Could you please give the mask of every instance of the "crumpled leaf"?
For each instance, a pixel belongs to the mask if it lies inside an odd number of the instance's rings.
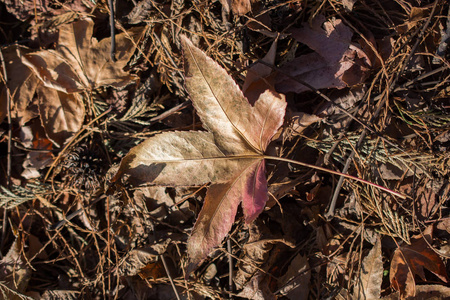
[[[413,297],[408,297],[407,300],[446,300],[450,294],[450,288],[442,285],[420,285],[416,287],[416,295]],[[385,300],[397,300],[401,297],[399,292],[396,292],[380,299]]]
[[[268,66],[261,63],[257,63],[248,70],[242,89],[243,93],[252,105],[264,91],[268,89],[273,89],[274,82],[274,76],[270,76],[273,70]],[[277,38],[272,44],[268,52],[262,59],[265,63],[275,65],[275,61],[277,46]]]
[[[265,274],[261,271],[258,270],[254,276],[244,285],[242,291],[237,294],[237,296],[242,298],[254,300],[275,300],[276,298],[274,294],[270,290]]]
[[[25,292],[31,277],[31,270],[26,262],[26,260],[21,253],[22,247],[21,238],[19,235],[11,246],[8,252],[0,261],[0,281],[4,287],[0,287],[0,295],[6,296],[6,299],[10,299],[14,300],[23,298],[21,294]]]
[[[52,151],[53,146],[50,140],[46,138],[43,128],[39,124],[33,120],[29,126],[25,126],[21,127],[20,136],[23,145],[30,149],[43,150],[45,151],[31,151],[27,154],[26,158],[23,163],[24,170],[21,175],[26,179],[37,178],[40,176],[39,170],[44,168],[50,165],[53,161],[54,157]]]
[[[48,137],[57,145],[61,145],[76,132],[83,126],[85,112],[84,105],[80,94],[76,93],[72,94],[68,94],[52,89],[45,88],[44,86],[40,85],[36,90],[38,101],[41,122],[45,130]]]
[[[250,279],[255,275],[262,264],[266,261],[273,246],[272,244],[277,242],[276,240],[272,242],[264,238],[269,236],[270,232],[266,226],[257,220],[255,222],[248,225],[249,237],[247,242],[243,246],[243,252],[238,262],[238,269],[233,279],[237,289],[243,289],[245,285],[252,287],[255,287],[256,282],[249,283]]]
[[[311,276],[311,272],[308,260],[305,256],[298,254],[292,261],[288,268],[288,270],[280,279],[281,285],[280,294],[285,296],[292,300],[299,300],[308,299],[309,291],[309,285]]]
[[[230,12],[230,8],[237,16],[245,15],[247,13],[251,11],[252,7],[251,7],[255,0],[219,0],[223,7],[223,8],[227,14]]]
[[[112,86],[118,88],[123,87],[136,77],[123,70],[134,52],[134,45],[131,39],[124,32],[115,36],[116,42],[116,57],[117,61],[112,61],[110,57],[110,38],[103,39],[99,42],[93,36],[93,31],[94,23],[92,19],[87,18],[68,24],[62,25],[59,29],[59,35],[58,44],[55,50],[43,50],[25,55],[22,60],[27,66],[31,68],[38,78],[43,82],[45,86],[66,93],[72,93],[81,91],[94,89],[104,86]],[[132,37],[137,35],[142,31],[138,28],[129,31],[128,34]]]
[[[379,237],[376,243],[369,253],[363,260],[360,273],[354,290],[352,299],[364,299],[369,300],[376,299],[380,299],[381,290],[381,286],[383,278],[383,265],[381,249],[381,241]]]
[[[39,81],[33,74],[26,65],[22,63],[21,58],[22,55],[30,51],[28,48],[16,45],[12,45],[1,49],[5,61],[6,73],[8,77],[7,87],[0,80],[0,123],[6,117],[7,113],[6,109],[7,101],[7,88],[9,88],[11,99],[11,115],[14,121],[15,120],[22,126],[30,120],[38,115],[37,106],[31,107],[32,102],[36,87]],[[1,65],[0,68],[1,73],[3,76],[3,70]]]
[[[239,203],[242,203],[245,220],[250,223],[261,213],[267,200],[267,182],[265,174],[264,151],[278,129],[282,125],[286,103],[283,96],[269,90],[263,93],[252,107],[235,82],[221,67],[192,44],[186,37],[181,37],[184,51],[186,84],[194,106],[207,132],[171,132],[160,134],[150,138],[134,148],[124,157],[113,181],[119,180],[123,175],[128,174],[132,180],[160,185],[200,185],[213,182],[206,195],[205,203],[200,213],[188,243],[188,253],[191,260],[190,270],[194,269],[223,239],[231,228]]]
[[[324,17],[320,15],[312,21],[312,28],[307,23],[303,23],[303,27],[299,29],[291,29],[292,37],[314,50],[315,52],[298,57],[281,68],[281,72],[276,81],[276,88],[281,92],[293,92],[300,93],[311,89],[285,75],[290,76],[307,83],[317,89],[328,88],[342,88],[355,85],[362,82],[367,75],[368,69],[371,65],[370,60],[364,52],[359,48],[351,43],[351,39],[353,34],[350,28],[343,24],[341,20],[337,19],[326,21]]]
[[[432,233],[433,227],[431,224],[423,233],[423,237],[420,235],[414,236],[411,240],[411,245],[401,246],[395,251],[391,261],[390,274],[390,278],[391,286],[400,293],[402,299],[409,296],[414,297],[416,293],[415,275],[418,275],[422,280],[426,281],[424,270],[425,268],[434,274],[443,281],[447,283],[448,279],[445,266],[439,255],[428,245],[432,243]]]

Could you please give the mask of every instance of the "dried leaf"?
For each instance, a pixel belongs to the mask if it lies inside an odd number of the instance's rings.
[[[416,236],[411,239],[411,245],[400,246],[394,253],[391,263],[390,272],[390,279],[391,285],[395,290],[399,291],[402,298],[416,295],[415,279],[415,275],[418,275],[422,280],[426,280],[423,268],[427,269],[447,284],[448,278],[445,267],[440,257],[429,245],[432,241],[432,234],[433,226],[429,226],[423,233],[423,237],[420,235]]]
[[[274,294],[270,291],[266,276],[262,271],[258,271],[244,286],[241,292],[237,296],[247,299],[256,300],[275,300],[276,298]]]
[[[274,81],[274,76],[268,76],[272,74],[272,68],[264,64],[260,63],[257,63],[249,69],[246,76],[242,89],[243,92],[249,101],[250,103],[254,103],[263,92],[268,89],[273,89]],[[277,39],[272,44],[270,49],[262,60],[266,63],[270,64],[275,65],[275,61],[277,46]]]
[[[270,233],[266,226],[257,220],[256,222],[247,225],[249,233],[248,241],[243,246],[243,252],[238,263],[238,269],[233,279],[237,289],[243,289],[243,288],[257,272],[259,267],[265,262],[266,262],[270,251],[273,247],[271,240],[261,240],[265,237],[268,237]]]
[[[32,69],[45,86],[66,93],[71,93],[85,90],[89,90],[104,86],[112,86],[118,88],[123,87],[132,80],[137,79],[122,69],[126,66],[134,51],[134,45],[128,36],[134,37],[141,29],[135,29],[127,34],[123,33],[116,35],[116,57],[117,61],[112,61],[110,57],[110,38],[103,39],[99,42],[92,36],[94,24],[93,19],[87,18],[60,27],[58,43],[56,50],[44,50],[28,54],[23,57],[23,63]]]
[[[7,87],[0,80],[0,123],[7,114],[6,110],[7,100],[7,88],[9,89],[11,97],[11,106],[12,118],[16,120],[22,126],[30,120],[38,115],[37,107],[30,107],[31,102],[32,102],[36,87],[39,81],[33,74],[26,65],[22,63],[21,59],[22,55],[31,51],[27,48],[14,45],[1,49],[4,58],[6,69],[6,73],[8,77]],[[3,70],[0,65],[0,70],[3,77]]]
[[[299,93],[310,90],[309,88],[290,78],[282,74],[285,74],[305,82],[317,89],[328,88],[342,88],[355,85],[363,81],[371,64],[369,59],[363,51],[351,43],[352,31],[338,19],[325,22],[324,16],[318,16],[313,20],[311,28],[306,22],[301,29],[292,29],[292,37],[316,51],[314,53],[303,55],[297,58],[282,68],[282,72],[277,79],[276,88],[282,92],[294,92]]]
[[[78,132],[83,124],[85,112],[84,105],[80,95],[78,93],[68,94],[52,89],[45,88],[41,85],[36,90],[39,101],[39,110],[42,124],[45,130],[47,135],[56,145],[60,146],[75,133]]]
[[[287,272],[280,278],[280,282],[282,287],[280,290],[280,294],[285,296],[292,300],[299,300],[308,299],[309,291],[309,286],[311,275],[310,266],[309,268],[308,259],[300,254],[298,254],[292,261],[288,268]]]
[[[251,11],[251,7],[253,2],[255,2],[255,0],[219,0],[223,7],[226,13],[230,13],[230,7],[234,14],[238,16],[244,15],[249,12]]]
[[[5,299],[10,299],[14,300],[19,299],[26,299],[20,293],[24,293],[31,277],[31,270],[22,254],[22,247],[21,238],[19,235],[14,242],[8,252],[0,261],[0,281],[5,286],[5,290],[0,287],[0,295],[4,295]]]
[[[25,126],[21,127],[20,137],[24,146],[31,149],[42,150],[47,150],[45,151],[31,151],[27,154],[26,158],[23,163],[24,170],[21,175],[27,179],[34,178],[38,178],[40,175],[39,170],[44,168],[48,166],[52,163],[54,158],[52,152],[53,145],[51,141],[45,137],[45,133],[42,127],[34,119],[29,126]]]
[[[353,299],[365,299],[369,300],[374,299],[379,299],[380,297],[382,280],[383,280],[383,266],[381,248],[381,241],[379,237],[376,243],[369,253],[364,259],[362,263],[361,270],[353,294]]]
[[[196,223],[191,237],[188,242],[188,251],[191,261],[190,269],[195,268],[208,254],[216,246],[221,242],[231,228],[238,206],[241,201],[246,222],[252,222],[263,209],[267,198],[267,185],[263,155],[269,142],[282,124],[286,105],[283,96],[269,90],[263,93],[252,107],[235,82],[222,68],[189,41],[186,37],[182,37],[185,62],[186,84],[194,106],[207,132],[169,132],[154,136],[134,148],[124,157],[113,181],[119,180],[123,175],[128,174],[131,180],[161,185],[181,186],[186,185],[201,185],[209,182],[213,183],[207,193],[205,203]]]
[[[157,261],[157,256],[152,249],[132,249],[128,254],[126,258],[119,264],[118,271],[121,276],[133,276],[137,274],[148,264],[153,263]]]
[[[407,300],[445,300],[449,298],[450,292],[450,288],[442,285],[420,285],[416,287],[416,295],[413,297],[408,297]],[[397,300],[401,297],[399,292],[395,292],[388,296],[381,298],[383,300]]]

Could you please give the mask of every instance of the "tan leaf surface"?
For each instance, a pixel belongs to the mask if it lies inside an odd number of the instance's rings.
[[[60,27],[58,43],[56,50],[45,50],[28,54],[24,57],[23,62],[30,67],[46,86],[67,93],[71,93],[83,90],[95,89],[102,86],[112,86],[118,88],[122,87],[132,80],[137,79],[122,69],[126,66],[134,51],[134,44],[125,33],[116,35],[116,57],[117,61],[113,62],[110,57],[110,38],[103,39],[99,42],[92,36],[94,23],[92,19],[87,18]],[[135,29],[127,33],[133,37],[139,35],[140,29]]]
[[[14,45],[1,49],[5,61],[6,69],[6,73],[8,77],[8,82],[7,87],[0,81],[0,121],[2,121],[7,114],[6,110],[7,98],[7,89],[8,87],[11,94],[11,106],[12,118],[17,119],[20,125],[22,126],[31,119],[38,115],[37,107],[33,110],[28,109],[34,97],[35,90],[39,80],[34,75],[27,66],[21,62],[21,56],[30,51],[29,49],[24,47]],[[3,71],[0,65],[0,70],[3,77]]]
[[[42,124],[46,131],[48,137],[56,144],[60,146],[71,136],[80,129],[83,124],[85,112],[84,105],[81,97],[78,93],[68,94],[52,89],[45,88],[41,85],[36,90],[39,101],[39,110]]]
[[[292,300],[303,300],[308,299],[309,291],[309,286],[311,275],[310,267],[308,261],[307,257],[298,254],[292,261],[288,268],[288,270],[280,279],[282,287],[280,290],[280,294]]]
[[[381,248],[381,241],[379,238],[376,243],[369,253],[364,259],[362,263],[362,266],[359,277],[356,284],[353,295],[353,299],[367,299],[365,300],[379,299],[380,297],[382,280],[383,278],[383,266]]]
[[[411,239],[411,245],[401,246],[395,251],[391,261],[390,274],[390,279],[391,285],[395,290],[399,291],[401,297],[414,297],[416,294],[415,276],[418,275],[422,280],[426,280],[424,270],[425,268],[434,274],[444,282],[449,282],[444,263],[440,257],[429,245],[432,241],[432,234],[433,226],[429,226],[423,233],[423,237],[420,235],[416,236]]]
[[[201,185],[209,182],[213,183],[207,193],[204,206],[194,227],[193,233],[188,242],[188,252],[191,259],[190,270],[194,269],[224,238],[233,224],[238,205],[242,203],[245,218],[247,222],[253,221],[262,211],[267,200],[267,181],[265,176],[264,153],[269,142],[282,124],[286,105],[283,96],[269,90],[263,93],[252,107],[235,82],[221,67],[192,44],[186,37],[182,37],[185,62],[186,86],[190,94],[194,106],[207,132],[172,132],[160,134],[150,138],[134,148],[124,157],[113,181],[117,181],[125,174],[130,175],[130,180],[139,183],[150,183],[160,185]]]
[[[225,182],[231,179],[235,172],[252,163],[257,157],[250,152],[248,156],[236,156],[234,157],[226,156],[223,152],[215,143],[213,135],[208,132],[169,132],[154,136],[134,148],[123,158],[119,169],[113,180],[114,181],[118,180],[123,174],[127,174],[131,176],[130,180],[140,183],[148,182],[157,185],[176,186],[201,185],[210,182]]]

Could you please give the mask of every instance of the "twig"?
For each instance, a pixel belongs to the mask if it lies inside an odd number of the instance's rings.
[[[232,299],[233,287],[233,262],[231,254],[231,241],[229,238],[227,241],[227,254],[228,258],[229,274],[229,283],[228,281],[229,287],[229,298]]]
[[[427,21],[424,25],[420,33],[416,42],[412,48],[406,60],[402,66],[399,72],[397,72],[396,76],[390,85],[389,90],[385,92],[385,96],[379,104],[377,109],[374,114],[369,123],[372,123],[378,116],[382,108],[386,102],[388,98],[399,78],[403,73],[411,58],[415,52],[420,42],[420,40],[428,26],[434,14],[438,2],[437,0],[434,4],[433,8]],[[339,180],[330,203],[328,211],[327,211],[324,216],[327,220],[333,218],[336,202],[343,184],[344,177],[341,176]],[[347,173],[351,162],[355,154],[354,149],[350,154],[342,171],[342,173]],[[365,137],[366,136],[368,127],[365,127],[362,132],[355,148],[358,149]]]
[[[8,132],[7,158],[7,188],[10,189],[11,185],[11,159],[12,137],[12,132],[11,109],[11,94],[9,88],[7,84],[8,80],[7,74],[6,67],[2,51],[0,50],[0,58],[3,71],[3,77],[6,91],[7,99],[7,108]],[[7,216],[8,211],[6,207],[4,209],[2,224],[2,235],[0,241],[0,259],[2,256],[1,249],[3,249],[6,234],[7,222]]]
[[[115,62],[116,61],[115,54],[116,49],[115,36],[115,30],[114,11],[114,0],[108,0],[108,3],[110,11],[110,22],[111,42],[111,47],[110,52],[111,60]]]
[[[106,195],[106,204],[107,212],[106,210],[107,224],[107,246],[108,266],[108,299],[111,299],[111,234],[110,227],[111,229],[110,220],[110,197]]]
[[[267,159],[287,162],[318,170],[321,171],[336,175],[342,176],[342,178],[346,178],[354,180],[368,185],[384,191],[401,198],[402,199],[406,199],[406,196],[400,193],[396,192],[384,187],[366,180],[350,175],[318,166],[305,163],[281,157],[263,155],[262,158]]]
[[[175,285],[171,276],[165,260],[164,255],[159,255],[159,257],[160,257],[167,275],[171,284],[171,285],[176,296],[177,300],[181,300],[180,296],[179,295]]]

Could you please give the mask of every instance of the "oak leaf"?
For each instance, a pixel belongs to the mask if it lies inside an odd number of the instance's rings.
[[[419,235],[412,238],[410,245],[402,246],[395,250],[392,258],[390,270],[390,278],[391,286],[400,293],[402,299],[406,297],[415,296],[416,292],[415,275],[418,275],[422,280],[426,280],[424,271],[424,267],[434,274],[444,282],[448,282],[448,277],[446,271],[445,266],[440,257],[429,245],[432,243],[432,234],[433,226],[429,226],[423,233],[423,236]]]
[[[207,131],[171,132],[163,133],[150,138],[134,148],[123,158],[118,171],[112,181],[117,181],[126,174],[130,176],[130,181],[172,186],[199,185],[211,182],[204,204],[187,245],[189,257],[191,261],[190,270],[194,269],[224,238],[231,228],[238,207],[241,202],[246,223],[252,222],[263,210],[267,199],[267,182],[265,172],[264,152],[272,138],[283,122],[286,104],[283,96],[273,91],[268,90],[263,93],[252,107],[232,78],[215,62],[192,44],[186,37],[182,37],[182,44],[184,52],[185,78],[186,86],[198,115]]]

